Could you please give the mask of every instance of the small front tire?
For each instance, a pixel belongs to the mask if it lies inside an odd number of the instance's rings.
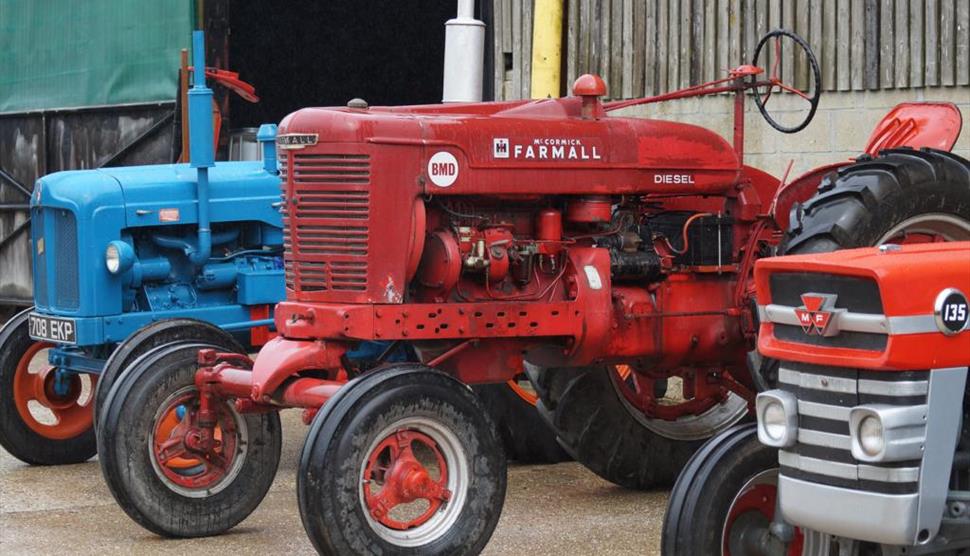
[[[195,386],[198,350],[205,348],[221,348],[212,345],[181,343],[158,348],[140,359],[118,378],[101,413],[98,434],[102,472],[112,494],[125,512],[140,525],[159,535],[177,537],[197,537],[219,534],[237,525],[257,507],[273,482],[280,457],[281,441],[280,419],[277,413],[239,414],[230,400],[217,403],[218,424],[213,433],[217,441],[208,452],[190,449],[189,436],[199,428],[194,425],[199,398]]]
[[[33,465],[58,465],[85,462],[96,453],[92,406],[96,379],[94,375],[66,373],[58,377],[59,370],[47,365],[46,351],[52,344],[37,341],[29,337],[27,319],[30,309],[13,316],[0,330],[0,445],[16,458]],[[61,381],[59,388],[54,385],[57,380]]]
[[[303,449],[297,483],[299,505],[304,527],[316,549],[323,554],[397,554],[458,555],[479,553],[490,538],[501,512],[506,488],[506,461],[494,426],[476,396],[462,383],[447,375],[416,364],[400,364],[377,369],[347,384],[316,416]]]

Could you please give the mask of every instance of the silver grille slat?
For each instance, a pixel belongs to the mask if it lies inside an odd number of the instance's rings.
[[[811,473],[852,480],[866,480],[893,483],[903,483],[914,482],[919,479],[919,467],[886,468],[863,464],[854,464],[829,461],[800,455],[784,451],[779,451],[779,464]]]
[[[779,381],[782,383],[815,390],[853,394],[857,394],[857,381],[850,378],[836,377],[809,373],[805,373],[785,368],[779,369]]]
[[[800,428],[798,432],[798,441],[799,443],[843,450],[851,450],[851,438],[847,435],[842,435]]]

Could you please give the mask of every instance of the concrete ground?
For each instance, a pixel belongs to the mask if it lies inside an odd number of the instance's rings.
[[[295,411],[285,412],[283,454],[277,479],[263,503],[247,520],[224,536],[193,540],[162,539],[140,528],[121,511],[106,488],[96,461],[61,467],[28,467],[0,449],[0,554],[179,554],[205,552],[217,554],[313,554],[301,524],[295,494],[296,463],[306,429]],[[516,465],[510,468],[505,510],[485,554],[527,554],[531,556],[569,554],[621,555],[658,553],[661,524],[667,496],[666,492],[630,492],[609,484],[574,462],[549,466]]]

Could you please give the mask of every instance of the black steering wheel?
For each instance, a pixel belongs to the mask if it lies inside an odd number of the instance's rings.
[[[751,77],[759,85],[753,86],[756,105],[764,118],[773,128],[784,133],[795,133],[805,128],[812,120],[816,112],[822,91],[821,84],[820,67],[816,57],[805,40],[791,31],[781,29],[768,32],[759,42],[755,51],[752,65],[759,67],[758,63],[763,47],[774,38],[774,61],[767,81],[757,81],[755,76]],[[805,52],[811,69],[814,85],[811,96],[791,86],[782,83],[778,72],[781,55],[781,43],[784,37],[790,38]],[[797,125],[790,127],[779,124],[769,113],[766,107],[776,87],[780,90],[792,93],[806,100],[810,105],[808,114],[804,120]],[[761,87],[767,87],[767,92],[762,94]]]

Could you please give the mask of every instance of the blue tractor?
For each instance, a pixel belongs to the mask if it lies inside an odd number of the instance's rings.
[[[278,209],[281,192],[275,153],[275,125],[262,125],[258,135],[263,161],[214,163],[212,96],[201,70],[195,72],[194,86],[188,91],[191,163],[58,172],[37,180],[31,200],[34,307],[15,315],[0,331],[0,444],[15,457],[32,464],[61,464],[85,461],[95,454],[94,414],[118,373],[152,349],[174,342],[185,342],[245,353],[269,340],[273,305],[285,297],[282,218]],[[203,35],[199,30],[193,36],[194,68],[205,68]]]

